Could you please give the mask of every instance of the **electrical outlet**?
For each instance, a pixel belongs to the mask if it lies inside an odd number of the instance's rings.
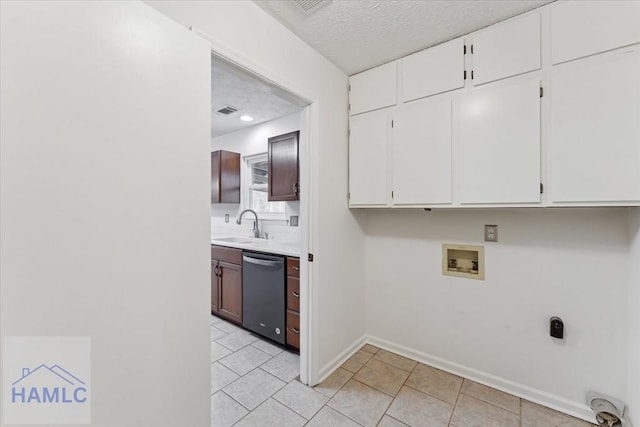
[[[297,227],[298,225],[298,216],[290,216],[289,225],[293,227]]]
[[[498,226],[496,225],[485,225],[484,228],[484,241],[489,242],[497,242],[498,240]]]
[[[229,223],[229,214],[225,214],[225,223]]]

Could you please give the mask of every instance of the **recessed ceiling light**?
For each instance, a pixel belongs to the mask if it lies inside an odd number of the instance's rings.
[[[251,116],[247,115],[242,115],[240,118],[242,121],[249,122],[254,120],[255,119]]]

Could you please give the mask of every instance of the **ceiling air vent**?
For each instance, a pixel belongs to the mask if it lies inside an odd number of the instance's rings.
[[[320,8],[330,3],[333,0],[294,0],[295,4],[297,4],[306,14],[310,14],[316,11]]]
[[[229,105],[228,105],[221,108],[216,111],[218,114],[225,115],[230,115],[240,110],[238,110],[238,109]]]

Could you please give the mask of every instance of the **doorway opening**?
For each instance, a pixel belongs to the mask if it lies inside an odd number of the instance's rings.
[[[297,377],[305,384],[310,382],[309,320],[309,266],[308,262],[310,226],[309,143],[309,102],[260,76],[212,52],[211,63],[212,128],[211,133],[212,174],[211,235],[212,250],[211,297],[211,394],[227,389],[230,394],[244,376],[263,371],[287,381]]]

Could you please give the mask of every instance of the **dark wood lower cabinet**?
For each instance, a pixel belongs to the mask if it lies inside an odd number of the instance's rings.
[[[237,323],[242,323],[242,266],[221,261],[218,266],[220,287],[219,285],[219,315]]]
[[[219,294],[218,290],[219,286],[219,279],[217,274],[218,262],[219,261],[211,259],[211,264],[211,312],[218,314],[219,310],[219,304],[218,302]]]
[[[242,324],[242,250],[217,246],[211,246],[212,265],[211,284],[211,312],[217,315],[235,323]]]
[[[299,258],[287,257],[287,302],[286,325],[286,344],[290,347],[299,350],[300,346],[300,322],[299,309],[300,305],[299,300],[300,296],[299,275]]]
[[[286,323],[286,341],[287,345],[296,349],[299,350],[300,346],[300,328],[299,313],[291,310],[287,310]]]

